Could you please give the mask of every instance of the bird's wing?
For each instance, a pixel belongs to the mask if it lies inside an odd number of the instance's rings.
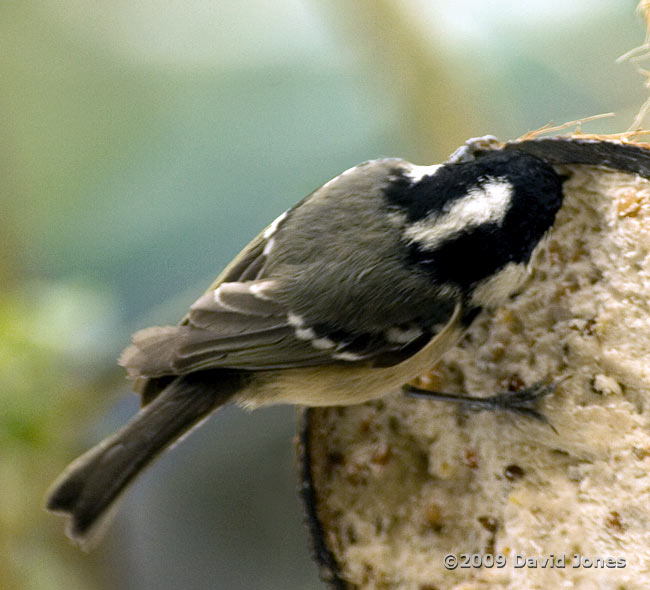
[[[148,328],[134,334],[133,342],[122,354],[120,362],[136,380],[135,389],[142,394],[143,403],[148,403],[176,376],[207,369],[239,369],[252,371],[337,364],[367,364],[386,367],[400,363],[429,343],[445,326],[458,321],[461,314],[460,306],[449,305],[440,311],[437,326],[420,326],[417,321],[419,311],[414,303],[413,324],[379,326],[370,333],[348,333],[338,327],[306,325],[301,317],[295,314],[274,295],[274,278],[265,273],[268,257],[278,230],[287,216],[285,212],[254,239],[226,268],[204,295],[192,305],[189,313],[179,325]]]
[[[344,330],[320,326],[308,326],[274,297],[274,280],[265,276],[267,257],[278,230],[291,210],[282,214],[246,246],[238,256],[230,263],[213,284],[191,307],[189,313],[178,326],[152,327],[135,333],[132,344],[123,352],[120,362],[133,377],[155,378],[215,368],[230,368],[250,370],[275,369],[333,364],[370,363],[382,366],[390,366],[403,361],[428,343],[437,331],[433,326],[426,328],[385,325],[385,329],[366,334],[348,334]],[[449,321],[460,314],[449,309]]]
[[[125,350],[120,361],[133,377],[159,377],[167,375],[181,375],[200,370],[216,368],[230,368],[250,370],[276,369],[322,365],[363,363],[390,366],[403,361],[426,345],[437,334],[434,329],[386,325],[384,330],[372,333],[351,335],[344,331],[304,325],[301,319],[273,298],[273,280],[256,280],[252,281],[221,283],[216,289],[208,291],[192,305],[190,312],[181,325],[148,328],[135,334],[132,345]],[[458,309],[450,312],[448,322],[457,319],[460,313]]]

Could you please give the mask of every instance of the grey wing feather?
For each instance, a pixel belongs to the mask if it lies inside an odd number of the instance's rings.
[[[137,332],[133,337],[133,343],[122,353],[120,364],[126,368],[130,377],[156,378],[168,375],[179,375],[210,368],[240,368],[250,370],[310,366],[335,362],[330,352],[312,347],[309,343],[296,337],[294,327],[288,322],[288,311],[265,293],[271,281],[255,280],[262,276],[266,261],[265,249],[268,241],[268,228],[263,231],[232,261],[204,294],[192,305],[189,313],[178,326],[151,327]],[[141,391],[147,388],[146,383],[140,382],[136,388]]]
[[[257,370],[359,362],[367,363],[377,359],[383,367],[400,362],[424,346],[433,335],[425,332],[411,341],[398,343],[388,341],[380,335],[359,337],[338,342],[333,341],[327,346],[315,346],[312,339],[299,337],[299,330],[289,322],[288,311],[272,299],[272,293],[266,294],[267,281],[251,281],[244,283],[222,283],[215,291],[209,291],[193,304],[183,325],[148,328],[133,335],[133,344],[124,351],[120,361],[131,377],[159,377],[172,374],[179,375],[210,368],[233,368]]]
[[[215,289],[219,284],[226,282],[240,282],[257,279],[260,275],[266,261],[266,256],[263,251],[269,240],[265,236],[268,227],[255,237],[226,267],[213,283],[210,287],[208,291]]]
[[[300,330],[290,320],[290,310],[274,300],[272,280],[263,278],[266,264],[266,249],[270,237],[277,228],[283,216],[253,240],[226,268],[206,293],[192,305],[189,313],[179,325],[148,328],[135,334],[131,345],[122,354],[120,362],[128,371],[129,376],[137,378],[136,389],[142,392],[145,403],[154,397],[160,389],[155,380],[171,375],[181,375],[200,370],[218,368],[253,370],[275,369],[332,364],[371,363],[387,366],[401,362],[421,348],[436,334],[424,331],[409,341],[391,341],[382,334],[338,338],[338,342],[325,337],[318,341],[306,330]]]
[[[292,337],[292,328],[283,327],[237,336],[222,337],[218,334],[184,325],[146,329],[139,332],[133,337],[133,344],[125,350],[119,362],[126,367],[130,377],[160,377],[172,374],[179,375],[210,368],[240,368],[249,370],[279,368],[315,365],[327,362],[328,356]]]
[[[157,377],[173,374],[178,375],[209,368],[241,368],[251,370],[305,366],[335,362],[329,351],[317,349],[296,337],[294,327],[289,324],[286,311],[278,304],[269,298],[255,294],[256,287],[264,286],[266,281],[252,281],[244,283],[222,283],[215,291],[209,291],[193,304],[183,325],[147,328],[136,333],[133,338],[133,344],[124,351],[120,361],[132,377]]]

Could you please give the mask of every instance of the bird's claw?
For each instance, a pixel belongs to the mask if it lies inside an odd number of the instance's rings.
[[[550,383],[545,379],[521,390],[501,392],[491,396],[485,397],[467,396],[431,391],[408,385],[403,388],[406,394],[413,397],[427,398],[440,401],[447,401],[458,403],[464,407],[473,411],[493,410],[510,411],[539,421],[550,426],[553,430],[557,432],[544,414],[536,408],[539,400],[556,391],[558,383]]]

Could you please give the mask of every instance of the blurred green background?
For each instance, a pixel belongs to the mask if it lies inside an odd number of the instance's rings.
[[[552,121],[557,123],[614,110],[618,117],[587,124],[588,132],[624,132],[647,95],[632,63],[615,64],[616,57],[643,42],[644,30],[633,1],[480,0],[275,0],[181,0],[101,3],[89,0],[26,0],[0,4],[1,207],[0,295],[0,589],[97,589],[321,589],[302,522],[293,458],[294,408],[278,407],[250,414],[228,407],[161,460],[132,488],[105,540],[89,555],[72,548],[63,534],[61,520],[42,511],[44,491],[66,463],[135,413],[138,404],[115,361],[132,331],[153,323],[173,323],[247,241],[284,209],[339,172],[365,159],[393,155],[424,164],[440,161],[469,137],[490,133],[507,140]]]

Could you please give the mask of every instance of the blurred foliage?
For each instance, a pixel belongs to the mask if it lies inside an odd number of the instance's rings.
[[[616,57],[642,42],[643,30],[634,15],[635,2],[579,1],[379,0],[375,1],[261,0],[191,0],[96,3],[89,0],[28,0],[0,5],[2,103],[0,162],[1,233],[0,284],[0,588],[11,590],[106,589],[247,588],[320,587],[309,559],[291,472],[291,412],[275,409],[249,416],[229,409],[158,464],[130,494],[107,541],[89,557],[72,547],[61,533],[61,521],[43,513],[45,489],[70,459],[127,418],[136,401],[101,416],[110,400],[127,390],[115,358],[133,330],[151,323],[173,323],[236,252],[277,214],[332,176],[362,160],[386,155],[403,156],[422,165],[441,160],[468,137],[492,133],[508,139],[553,120],[557,123],[611,110],[619,111],[618,119],[590,124],[589,131],[616,132],[626,128],[645,97],[642,81],[631,64],[616,65]]]
[[[92,578],[88,560],[61,538],[60,526],[44,522],[42,509],[45,490],[69,456],[69,448],[78,448],[80,432],[77,428],[98,410],[98,399],[89,392],[106,392],[115,388],[114,378],[103,375],[96,362],[91,363],[81,335],[88,335],[88,319],[105,309],[94,293],[75,287],[63,288],[42,283],[0,296],[0,403],[0,479],[3,491],[0,497],[0,587],[10,590],[43,590],[55,588],[85,589],[98,586]],[[86,372],[95,376],[91,381],[82,374]]]

